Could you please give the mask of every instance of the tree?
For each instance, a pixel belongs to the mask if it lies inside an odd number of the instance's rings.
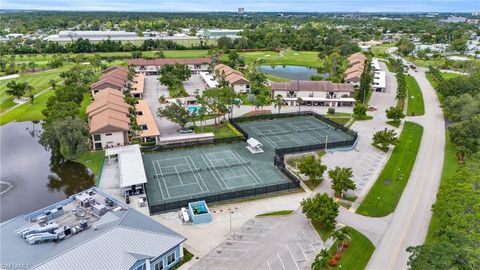
[[[384,150],[388,150],[389,145],[395,145],[398,139],[396,138],[396,134],[394,130],[388,130],[386,127],[384,130],[376,132],[373,137],[373,145],[379,147]]]
[[[411,53],[415,48],[415,47],[414,43],[409,40],[405,38],[401,38],[397,44],[395,45],[397,46],[400,53],[405,56]]]
[[[24,95],[26,90],[27,83],[25,82],[20,83],[16,83],[16,81],[11,81],[7,83],[7,91],[6,89],[5,93],[11,96],[17,97],[17,99],[18,99]]]
[[[285,102],[282,95],[281,96],[280,94],[276,96],[274,102],[274,107],[278,109],[278,113],[280,113],[281,109],[284,105]]]
[[[345,192],[349,190],[355,190],[356,186],[353,180],[352,179],[353,175],[352,170],[351,168],[343,168],[336,166],[333,170],[329,170],[328,173],[329,177],[331,178],[332,182],[331,184],[336,196],[340,196]]]
[[[165,54],[163,50],[160,50],[155,52],[155,56],[157,56],[159,58],[165,58]]]
[[[206,115],[207,109],[205,105],[203,104],[202,103],[199,109],[198,108],[197,114],[200,122],[202,133],[203,131],[202,121],[204,120],[204,119]]]
[[[322,270],[326,269],[327,266],[331,256],[327,249],[321,249],[317,255],[316,255],[314,260],[311,265],[311,269],[314,270]]]
[[[48,82],[54,91],[57,85],[56,81],[52,79]]]
[[[301,110],[301,106],[303,103],[304,102],[302,98],[300,97],[298,97],[296,101],[296,103],[298,107],[299,113]]]
[[[354,108],[354,110],[353,108],[354,116],[361,119],[362,118],[366,117],[367,113],[366,115],[367,110],[367,106],[361,103],[357,103]]]
[[[467,45],[467,40],[463,39],[454,39],[450,44],[449,50],[452,51],[463,53],[467,50],[468,46]]]
[[[366,60],[364,64],[364,69],[361,75],[360,81],[360,85],[357,92],[357,100],[359,100],[363,103],[366,103],[368,97],[371,90],[372,75],[371,72],[371,64],[369,60]]]
[[[457,146],[457,149],[462,156],[472,154],[478,152],[480,149],[480,114],[476,114],[470,119],[459,122],[451,125],[448,129],[450,136],[451,141]]]
[[[321,194],[317,194],[311,198],[307,198],[301,201],[302,211],[308,218],[319,223],[326,228],[333,228],[336,222],[336,218],[339,213],[339,206],[326,192]]]
[[[318,160],[313,156],[307,156],[300,162],[298,167],[300,171],[300,173],[304,174],[309,177],[310,182],[311,181],[316,180],[323,180],[323,174],[327,168],[327,166],[322,164],[320,159]]]
[[[143,54],[142,51],[136,50],[137,51],[133,51],[132,54],[131,52],[132,58],[137,59],[137,58],[141,58]]]
[[[48,150],[59,153],[65,158],[71,160],[77,158],[79,155],[88,150],[87,139],[88,141],[89,132],[87,128],[86,123],[77,116],[73,117],[67,117],[43,127],[43,132],[41,133],[39,142]]]
[[[175,103],[171,103],[173,104],[167,106],[163,109],[159,108],[157,114],[158,117],[164,117],[175,123],[179,124],[183,130],[184,129],[185,129],[186,124],[190,121],[192,117],[187,109]]]
[[[331,237],[336,241],[338,241],[337,249],[337,253],[341,252],[343,250],[346,241],[351,239],[350,233],[348,231],[346,227],[343,227],[343,228],[335,230],[332,234]]]
[[[31,61],[28,63],[28,66],[31,70],[33,73],[35,71],[36,63]]]
[[[450,96],[445,99],[442,105],[446,118],[454,122],[458,122],[470,119],[474,115],[480,113],[480,94],[477,94],[474,98],[470,93],[466,93],[459,96]]]
[[[393,107],[393,106],[386,110],[386,116],[388,119],[392,119],[395,122],[399,122],[401,118],[404,118],[405,116],[402,109],[398,107]]]
[[[228,55],[228,65],[234,69],[235,69],[239,66],[241,66],[245,65],[245,62],[242,56],[235,50],[231,50],[231,51]]]

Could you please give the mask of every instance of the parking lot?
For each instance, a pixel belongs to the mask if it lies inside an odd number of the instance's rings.
[[[312,261],[316,253],[325,246],[314,231],[309,222],[298,210],[293,214],[288,216],[268,217],[260,217],[254,218],[246,222],[239,230],[232,233],[226,240],[195,264],[192,268],[197,270],[210,269],[264,269],[269,270],[286,269],[309,269]]]

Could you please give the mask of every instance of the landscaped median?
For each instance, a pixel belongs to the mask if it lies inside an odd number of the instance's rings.
[[[382,171],[375,183],[355,213],[367,216],[380,217],[388,215],[394,211],[406,185],[410,176],[411,171],[415,162],[417,154],[420,144],[423,132],[423,127],[415,123],[406,121],[404,125],[402,132],[389,160]]]
[[[406,76],[405,78],[408,96],[408,102],[407,115],[424,115],[424,102],[422,93],[420,88],[415,78],[411,76]]]

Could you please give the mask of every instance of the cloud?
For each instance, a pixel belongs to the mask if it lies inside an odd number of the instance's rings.
[[[0,8],[5,9],[53,10],[86,11],[153,11],[176,12],[182,11],[189,12],[224,11],[236,11],[238,7],[244,7],[246,11],[259,12],[259,11],[284,12],[328,12],[343,11],[352,12],[356,11],[363,12],[426,12],[430,11],[449,12],[468,12],[480,10],[480,1],[472,0],[365,0],[338,0],[334,1],[318,0],[244,0],[240,1],[218,0],[145,0],[138,1],[124,0],[103,0],[99,1],[89,0],[73,0],[65,1],[43,0],[2,0]]]

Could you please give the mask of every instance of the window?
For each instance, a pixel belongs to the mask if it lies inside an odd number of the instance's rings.
[[[139,126],[143,129],[141,130],[147,130],[148,128],[146,124],[143,124]]]
[[[146,264],[143,264],[141,265],[134,269],[137,270],[146,270]]]
[[[246,86],[247,89],[250,89],[250,85],[248,83]]]
[[[141,111],[139,111],[138,110],[137,115],[143,115],[143,112]]]
[[[162,270],[164,269],[163,260],[159,260],[159,261],[155,263],[154,268],[154,270]]]
[[[309,97],[313,97],[314,95],[313,91],[312,93],[309,93]]]
[[[95,141],[101,141],[101,136],[98,134],[97,134],[93,135],[94,142]]]
[[[95,149],[102,149],[102,144],[100,143],[95,143]]]
[[[105,134],[105,136],[111,136],[112,134],[113,133],[109,133]]]
[[[167,258],[167,264],[170,265],[175,261],[175,252],[174,252],[170,254],[169,254]]]

